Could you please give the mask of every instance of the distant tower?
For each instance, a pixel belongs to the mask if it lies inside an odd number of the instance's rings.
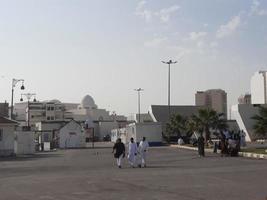
[[[209,89],[211,90],[203,91],[197,91],[197,93],[195,95],[195,102],[196,106],[206,106],[210,108],[211,108],[219,113],[223,113],[226,119],[227,115],[227,94],[224,90],[218,89]]]
[[[267,102],[267,89],[266,74],[267,72],[265,71],[258,71],[252,76],[251,81],[251,103],[254,104],[266,104]]]
[[[251,104],[251,94],[244,94],[246,95],[241,95],[238,99],[238,104]]]

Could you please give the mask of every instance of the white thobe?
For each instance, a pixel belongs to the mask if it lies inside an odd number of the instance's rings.
[[[137,144],[135,142],[131,143],[130,141],[128,148],[128,160],[131,166],[134,166],[135,162],[135,156],[137,153]]]
[[[142,163],[145,167],[146,161],[146,152],[149,146],[149,143],[146,141],[141,141],[139,145],[139,150],[141,157],[141,165]]]

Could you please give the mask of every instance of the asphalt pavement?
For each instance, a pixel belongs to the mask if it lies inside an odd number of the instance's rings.
[[[258,160],[239,157],[221,157],[215,154],[209,154],[204,158],[199,158],[194,151],[178,149],[169,147],[158,147],[150,148],[148,154],[148,168],[130,168],[125,159],[124,160],[122,169],[117,168],[110,144],[106,146],[102,144],[98,146],[94,149],[58,150],[54,152],[38,153],[33,156],[26,156],[18,158],[0,158],[0,200],[85,200],[92,199],[107,200],[116,199],[139,200],[143,199],[150,200],[167,200],[169,199],[188,200],[264,200],[267,196],[267,160]]]

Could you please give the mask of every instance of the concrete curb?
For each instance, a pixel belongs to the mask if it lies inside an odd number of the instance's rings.
[[[258,159],[267,159],[267,155],[263,154],[259,154],[246,152],[239,152],[239,156],[244,157]],[[192,150],[196,151],[199,150],[195,147],[191,147],[180,145],[170,145],[170,147],[178,148],[183,149]],[[205,149],[205,153],[206,152],[212,153],[214,151],[211,149]],[[218,149],[218,153],[220,152]]]
[[[246,152],[239,152],[239,156],[251,158],[262,159],[267,159],[267,155],[263,154],[259,154]]]

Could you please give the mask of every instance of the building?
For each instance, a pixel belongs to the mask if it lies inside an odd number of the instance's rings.
[[[16,155],[30,154],[34,154],[36,149],[35,138],[34,132],[30,131],[15,131],[15,132],[14,151]]]
[[[124,128],[118,129],[113,129],[112,131],[111,138],[112,142],[116,142],[117,138],[121,138],[123,143],[129,143],[130,139],[130,138],[134,138],[135,141],[139,143],[142,139],[144,137],[146,137],[146,139],[149,143],[150,146],[157,146],[162,145],[162,128],[161,123],[157,122],[148,122],[144,123],[132,123],[128,125]]]
[[[7,102],[3,102],[5,103],[0,103],[0,116],[7,117],[9,116],[9,106]]]
[[[259,113],[259,104],[238,104],[232,106],[231,111],[233,119],[235,119],[238,125],[240,130],[242,130],[245,134],[245,139],[250,142],[259,139],[255,133],[253,127],[255,124],[255,120],[252,119],[252,117]],[[264,105],[260,105],[262,106],[266,106],[266,104]]]
[[[60,128],[73,119],[78,122],[82,125],[89,120],[93,122],[94,126],[94,130],[95,138],[102,140],[106,135],[110,135],[112,129],[124,127],[128,124],[127,119],[125,116],[115,114],[115,112],[111,113],[105,109],[99,109],[94,100],[90,95],[87,95],[82,99],[80,104],[76,103],[63,103],[58,100],[45,101],[35,102],[29,102],[29,105],[27,102],[17,103],[14,106],[14,113],[16,117],[16,120],[20,122],[21,126],[27,126],[28,122],[32,129],[39,133],[41,143],[46,142],[51,142],[55,140],[56,133]]]
[[[26,126],[29,120],[30,127],[31,126],[35,126],[35,123],[47,121],[47,122],[54,121],[62,121],[67,120],[69,121],[72,117],[67,111],[69,110],[67,109],[72,109],[78,106],[80,104],[67,103],[63,103],[58,100],[50,100],[52,101],[34,102],[26,102],[16,103],[14,106],[14,111],[15,119],[20,122],[21,122],[23,123],[21,124]],[[25,124],[23,124],[24,121]]]
[[[267,71],[258,71],[252,76],[251,81],[251,103],[254,104],[266,104],[267,102],[267,86],[266,75]]]
[[[15,132],[15,128],[18,124],[17,122],[4,117],[0,116],[0,156],[10,156],[14,154],[14,146]]]
[[[227,116],[227,94],[224,90],[218,89],[209,89],[211,90],[203,91],[197,91],[197,93],[195,95],[195,105],[198,106],[205,106],[210,108],[218,112],[219,113],[223,113],[226,118]]]
[[[148,122],[153,122],[153,120],[149,112],[147,113],[140,113],[140,121],[141,123]],[[133,123],[134,122],[139,122],[139,114],[137,113],[138,114],[134,114],[128,117],[127,119],[128,121]]]
[[[93,122],[94,124],[94,131],[95,137],[99,140],[103,140],[104,137],[111,134],[111,130],[113,129],[125,127],[128,123],[127,122],[127,118],[124,116],[115,114],[114,111],[112,114],[105,109],[99,109],[94,100],[90,95],[86,95],[82,100],[80,104],[74,109],[68,110],[69,115],[76,121],[83,123],[84,123],[89,120]]]
[[[151,105],[150,110],[149,112],[153,120],[153,122],[160,122],[162,126],[162,131],[163,135],[166,135],[166,125],[169,121],[169,109],[168,105]],[[202,108],[207,108],[203,106],[180,105],[182,106],[170,106],[171,115],[176,114],[178,114],[186,118],[190,117],[194,114],[196,115],[198,114],[198,110]]]
[[[238,99],[238,104],[251,104],[251,94],[244,94],[246,95],[241,95]]]
[[[79,123],[74,120],[72,120],[69,122],[59,130],[59,136],[58,134],[59,142],[59,147],[62,148],[80,148],[85,147],[85,138],[84,134],[83,129]]]

